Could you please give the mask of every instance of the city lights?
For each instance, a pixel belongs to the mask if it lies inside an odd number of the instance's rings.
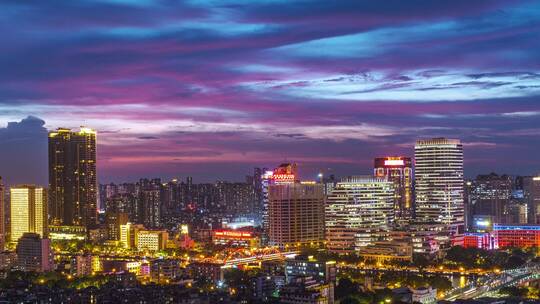
[[[0,303],[110,303],[345,304],[540,303],[540,27],[540,1],[321,1],[193,1],[71,0],[67,1],[0,1],[0,176]]]

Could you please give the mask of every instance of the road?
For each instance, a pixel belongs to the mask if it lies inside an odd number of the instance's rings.
[[[500,272],[499,274],[493,274],[480,278],[479,280],[461,288],[456,288],[449,291],[443,296],[441,300],[447,300],[452,301],[458,299],[472,299],[496,295],[497,291],[503,287],[517,285],[532,280],[540,278],[540,265],[534,264],[528,264],[523,267],[515,269]]]

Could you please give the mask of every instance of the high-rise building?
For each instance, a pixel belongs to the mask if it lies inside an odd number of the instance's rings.
[[[11,242],[17,242],[24,234],[29,232],[38,234],[39,237],[47,237],[47,210],[46,191],[41,187],[37,187],[33,185],[18,185],[10,188],[10,213],[11,217],[10,221],[11,231]]]
[[[262,223],[264,206],[263,185],[263,180],[264,174],[269,170],[266,168],[255,168],[253,178],[253,187],[255,198],[255,204],[254,208],[255,212],[255,216],[258,223]]]
[[[142,219],[142,210],[140,210],[139,198],[133,193],[119,193],[107,199],[106,208],[106,213],[124,213],[128,214],[129,222],[138,222],[138,219]]]
[[[172,217],[174,215],[178,213],[180,209],[180,191],[179,193],[180,185],[178,179],[172,179],[172,180],[162,185],[161,198],[163,203],[162,208],[162,212],[164,216],[164,221],[169,221]]]
[[[394,202],[394,182],[387,179],[368,176],[355,176],[353,177],[345,178],[338,182],[332,192],[327,198],[325,218],[326,226],[326,232],[327,248],[332,251],[345,253],[354,251],[371,243],[371,238],[374,233],[383,230],[387,230],[391,228],[395,217]]]
[[[5,190],[4,186],[2,182],[2,177],[0,177],[0,250],[3,251],[4,249],[6,235],[5,222]]]
[[[107,227],[107,240],[120,240],[120,229],[121,225],[126,225],[129,221],[129,217],[127,213],[117,212],[106,212],[105,222]]]
[[[298,181],[298,177],[297,164],[293,163],[283,163],[272,171],[267,171],[263,173],[262,178],[262,226],[264,231],[268,236],[269,222],[269,186],[271,185],[292,184]]]
[[[410,219],[414,210],[413,209],[413,171],[411,158],[399,156],[400,157],[383,157],[375,158],[374,163],[374,177],[384,177],[391,181],[393,181],[395,185],[395,204],[394,208],[396,212],[396,218],[401,219]]]
[[[254,210],[252,207],[255,199],[252,184],[244,183],[234,183],[218,181],[215,185],[217,192],[218,205],[217,207],[229,215],[251,215]]]
[[[472,217],[479,216],[490,216],[495,223],[506,223],[505,210],[506,206],[509,205],[512,194],[513,181],[511,177],[506,175],[500,176],[494,173],[487,175],[478,175],[471,183],[467,196],[469,200],[468,206],[472,212]]]
[[[161,188],[161,179],[154,179],[150,180],[146,179],[141,179],[139,183],[139,202],[142,218],[137,222],[142,223],[146,226],[144,227],[153,228],[158,228],[162,226],[162,211]]]
[[[50,240],[41,238],[39,234],[35,233],[24,233],[22,237],[20,238],[16,248],[17,258],[17,267],[19,270],[33,272],[43,272],[50,271],[52,267],[52,257],[50,245]]]
[[[51,222],[55,224],[68,225],[78,225],[91,227],[97,224],[97,186],[96,163],[96,130],[81,127],[80,131],[73,131],[61,128],[49,133],[49,173],[50,207]]]
[[[513,204],[508,206],[507,207],[505,212],[507,218],[506,222],[510,224],[524,224],[528,223],[528,216],[527,212],[528,210],[526,205],[518,204]]]
[[[312,184],[293,183],[289,184],[278,184],[270,185],[268,193],[269,201],[268,206],[268,233],[269,243],[283,248],[308,244],[319,243],[324,241],[324,205],[325,199],[324,192],[324,188],[322,184]]]
[[[531,224],[540,224],[540,173],[538,176],[530,177],[523,177],[523,183],[524,197],[528,208],[528,222]]]
[[[455,234],[463,232],[464,228],[464,186],[463,163],[463,149],[460,140],[441,138],[433,138],[435,139],[417,140],[415,147],[415,178],[416,210],[415,212],[416,220],[421,223],[440,223],[448,225],[451,234]]]
[[[136,237],[139,231],[143,230],[145,229],[143,225],[139,224],[133,224],[129,222],[124,225],[120,225],[120,244],[125,248],[132,248],[136,246]]]

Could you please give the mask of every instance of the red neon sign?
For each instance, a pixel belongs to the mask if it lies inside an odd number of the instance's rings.
[[[219,231],[214,231],[214,235],[217,236],[223,237],[242,238],[250,238],[252,237],[252,233],[250,232],[236,231],[232,231],[223,230]]]

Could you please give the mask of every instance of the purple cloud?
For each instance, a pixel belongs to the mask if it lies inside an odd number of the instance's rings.
[[[538,4],[533,1],[392,1],[381,3],[370,1],[269,1],[248,3],[233,0],[216,3],[201,1],[56,1],[54,5],[41,1],[8,1],[0,3],[0,29],[3,34],[0,62],[0,140],[7,145],[20,134],[16,126],[23,126],[27,132],[23,137],[36,142],[35,151],[43,149],[45,128],[91,126],[99,130],[99,176],[102,181],[132,179],[146,175],[166,177],[189,174],[205,180],[219,178],[240,179],[255,166],[272,166],[285,159],[299,161],[307,178],[322,168],[330,168],[337,174],[369,173],[372,157],[397,153],[412,154],[412,144],[417,137],[439,136],[460,137],[466,144],[467,175],[496,170],[512,173],[532,173],[539,143],[535,138],[540,107],[540,53]],[[0,174],[16,176],[10,180],[36,179],[39,183],[46,184],[45,152],[31,156],[39,163],[17,173],[15,168],[2,164]],[[19,156],[23,146],[14,145],[2,153],[2,159],[11,160]],[[502,161],[508,155],[520,156],[511,162]]]

